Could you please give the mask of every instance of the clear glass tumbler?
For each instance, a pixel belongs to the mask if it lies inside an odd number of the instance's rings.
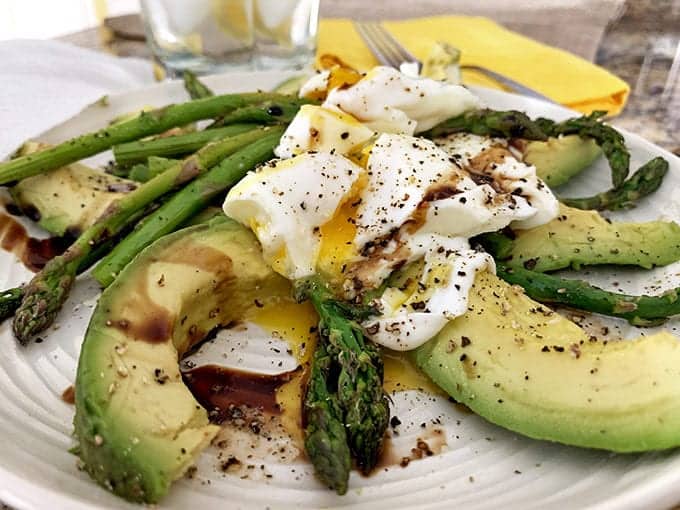
[[[255,41],[253,18],[253,0],[141,0],[142,13],[144,18],[147,39],[154,54],[164,67],[170,76],[180,75],[186,68],[200,74],[224,71],[231,69],[247,69],[251,67]]]
[[[254,21],[256,37],[256,66],[261,69],[300,69],[311,64],[315,55],[319,9],[319,0],[254,0]]]

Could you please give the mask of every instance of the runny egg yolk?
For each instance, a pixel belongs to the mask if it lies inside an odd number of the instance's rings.
[[[316,328],[318,324],[318,317],[311,302],[296,303],[293,299],[289,298],[270,303],[266,303],[260,308],[252,310],[246,320],[254,323],[273,335],[280,337],[286,341],[289,347],[290,351],[302,368],[296,372],[290,380],[278,388],[276,394],[276,399],[281,411],[281,420],[285,429],[298,446],[302,449],[303,441],[301,424],[304,381],[312,355],[316,347],[317,337]]]
[[[227,215],[251,228],[262,245],[265,259],[275,271],[291,280],[307,277],[317,272],[317,264],[321,243],[321,227],[333,219],[349,196],[353,194],[354,184],[362,177],[363,169],[341,155],[330,153],[313,153],[309,152],[286,160],[277,160],[259,171],[250,173],[230,191],[225,201],[224,210]]]
[[[367,184],[366,174],[364,172],[355,183],[349,195],[337,210],[331,220],[320,227],[321,243],[317,261],[317,269],[334,283],[340,285],[344,279],[343,275],[347,264],[358,257],[358,252],[354,243],[357,229],[355,220],[360,201],[360,197]]]
[[[255,324],[271,334],[281,338],[287,342],[290,351],[302,368],[296,372],[290,380],[277,389],[276,399],[281,411],[281,420],[284,427],[299,447],[303,446],[302,407],[304,396],[304,384],[310,362],[318,340],[317,328],[319,319],[311,302],[296,303],[292,298],[280,298],[265,303],[259,308],[252,309],[244,319]],[[384,387],[388,393],[411,390],[420,390],[433,395],[443,394],[441,390],[414,366],[406,354],[397,351],[383,350],[384,368]]]
[[[296,444],[301,448],[303,444],[303,429],[301,421],[305,382],[310,362],[318,340],[317,328],[319,319],[311,302],[296,303],[292,298],[279,298],[265,303],[259,308],[252,309],[244,319],[257,325],[269,333],[286,341],[292,354],[303,369],[296,372],[290,380],[277,389],[276,400],[281,410],[281,420],[284,427]],[[384,362],[384,389],[390,393],[411,390],[419,390],[434,395],[443,395],[442,391],[414,366],[406,353],[384,349],[382,355]]]
[[[432,395],[437,395],[446,396],[446,393],[440,388],[420,370],[416,367],[410,357],[410,355],[403,351],[394,351],[387,349],[383,349],[381,353],[384,365],[384,382],[383,386],[386,392],[391,393],[410,390],[420,390]]]

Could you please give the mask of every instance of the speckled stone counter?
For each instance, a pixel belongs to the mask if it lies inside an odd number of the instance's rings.
[[[623,16],[608,28],[598,50],[596,62],[628,82],[631,87],[631,93],[627,106],[621,115],[612,120],[613,124],[634,132],[680,156],[680,0],[636,0],[627,2],[626,10]],[[672,76],[671,68],[674,61],[676,76]]]

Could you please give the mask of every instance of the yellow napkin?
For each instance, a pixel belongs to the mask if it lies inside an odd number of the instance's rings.
[[[397,40],[417,57],[423,61],[429,53],[434,41],[444,41],[462,50],[461,64],[472,64],[482,66],[507,76],[549,97],[555,101],[584,113],[589,113],[594,110],[607,110],[612,116],[623,109],[629,93],[629,86],[622,80],[600,67],[570,53],[538,42],[506,29],[487,18],[463,16],[437,16],[401,21],[388,21],[383,24]],[[317,56],[327,53],[333,53],[357,69],[365,70],[378,64],[349,20],[343,19],[322,19],[320,23]],[[475,84],[502,89],[501,85],[492,80],[473,72],[465,72],[462,80],[467,84]]]

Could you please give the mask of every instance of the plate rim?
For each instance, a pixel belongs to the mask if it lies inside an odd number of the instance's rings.
[[[0,501],[18,510],[37,510],[46,501],[50,501],[52,508],[91,509],[96,507],[75,498],[74,492],[63,492],[18,475],[0,464]],[[616,496],[589,506],[600,510],[620,508],[624,505],[629,508],[634,507],[647,508],[651,505],[662,505],[678,503],[680,499],[680,493],[673,488],[680,480],[680,469],[670,469],[661,476],[648,480],[622,492]],[[534,98],[479,86],[469,86],[470,90],[480,95],[485,99],[491,97],[531,104],[540,109],[546,110],[548,116],[564,117],[582,114],[563,106]],[[240,71],[212,75],[203,77],[208,84],[222,84],[227,77],[238,83],[248,83],[254,80],[261,80],[275,84],[300,72],[260,71]],[[181,80],[169,80],[123,91],[114,92],[106,95],[110,100],[123,100],[133,94],[149,94],[155,91],[166,91],[182,87]],[[674,165],[680,165],[680,157],[644,138],[628,130],[617,127],[627,140],[635,143],[649,151],[665,157]],[[31,138],[39,138],[77,117],[98,103],[94,102],[83,107],[79,112],[44,130]],[[141,508],[120,498],[119,504],[113,507],[104,502],[96,508],[102,509],[123,508]],[[680,467],[680,449],[678,455],[671,463],[671,467]],[[102,489],[93,482],[93,488]]]

